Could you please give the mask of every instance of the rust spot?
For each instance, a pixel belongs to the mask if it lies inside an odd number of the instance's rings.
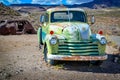
[[[62,60],[71,61],[84,61],[97,60],[106,60],[108,58],[105,56],[71,56],[69,57],[63,57]]]

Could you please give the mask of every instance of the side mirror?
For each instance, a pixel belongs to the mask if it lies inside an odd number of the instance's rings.
[[[91,17],[91,24],[94,24],[95,22],[95,18],[93,14]]]
[[[45,19],[45,16],[42,15],[40,18],[40,22],[43,23],[44,23]]]

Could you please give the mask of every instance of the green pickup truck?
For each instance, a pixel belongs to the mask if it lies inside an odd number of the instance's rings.
[[[101,31],[98,32],[100,33],[94,34],[92,33],[87,19],[87,15],[85,11],[79,8],[51,8],[47,10],[46,11],[45,13],[41,15],[40,20],[40,21],[42,24],[39,28],[37,33],[38,37],[39,44],[40,46],[42,45],[44,46],[44,50],[43,52],[44,56],[44,60],[48,63],[52,65],[56,63],[56,61],[62,60],[65,61],[92,61],[98,63],[103,61],[107,59],[107,55],[105,53],[106,46],[107,42],[106,38],[103,36],[103,32]],[[95,22],[94,17],[91,17],[91,24]]]

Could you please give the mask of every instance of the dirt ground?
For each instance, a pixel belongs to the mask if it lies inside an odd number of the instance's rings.
[[[120,64],[112,62],[109,55],[109,57],[108,60],[104,62],[101,66],[95,66],[90,64],[86,62],[59,62],[58,65],[54,66],[47,65],[43,60],[42,49],[40,50],[38,49],[37,36],[35,35],[10,35],[8,36],[0,36],[0,80],[89,80],[120,80]],[[111,52],[110,49],[108,49],[108,52]]]

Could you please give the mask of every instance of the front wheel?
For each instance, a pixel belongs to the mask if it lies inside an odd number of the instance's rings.
[[[54,60],[49,60],[47,54],[48,54],[48,50],[46,45],[44,48],[44,58],[45,62],[51,65],[55,65],[56,61]]]

